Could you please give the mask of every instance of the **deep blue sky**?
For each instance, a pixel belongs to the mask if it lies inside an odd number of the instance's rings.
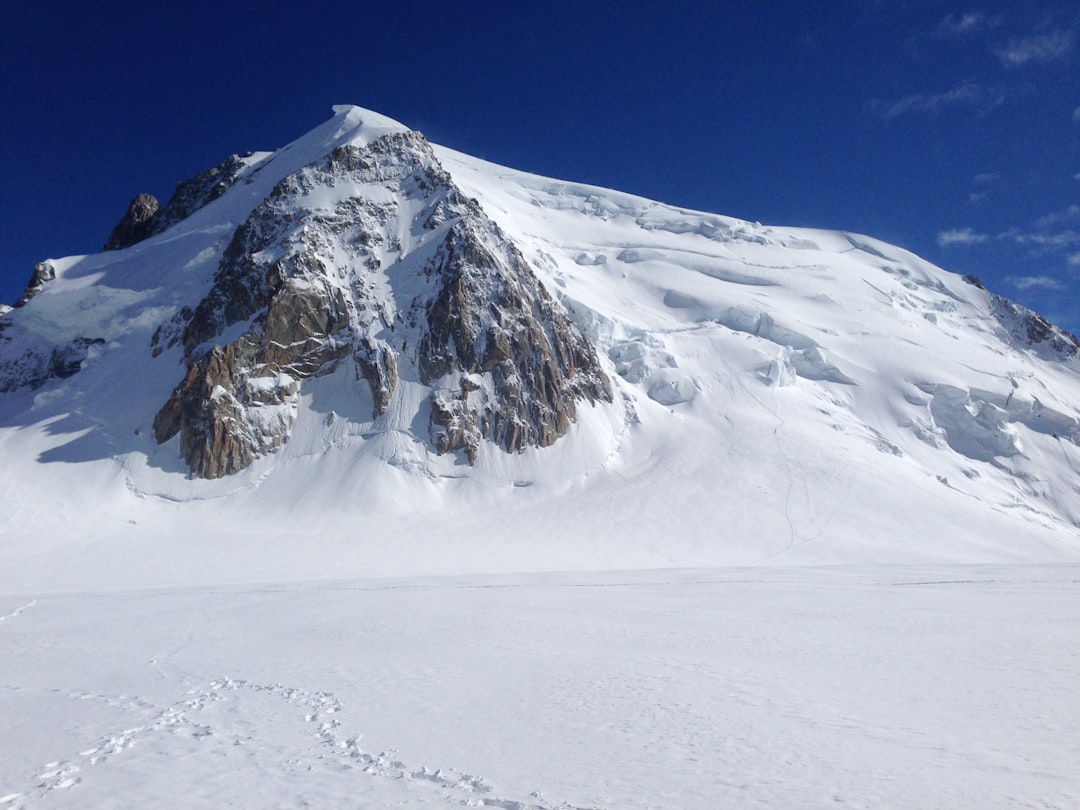
[[[1074,0],[1010,3],[868,0],[736,3],[407,3],[125,2],[90,4],[37,0],[0,0],[0,301],[13,302],[38,259],[97,251],[134,194],[146,190],[165,200],[176,183],[238,151],[278,148],[327,119],[334,103],[355,103],[389,115],[440,143],[520,169],[635,192],[661,201],[776,224],[835,228],[867,233],[907,247],[950,270],[978,275],[993,288],[1080,332],[1080,13]]]

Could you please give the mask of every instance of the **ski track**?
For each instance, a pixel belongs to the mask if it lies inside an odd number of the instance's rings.
[[[201,717],[210,707],[228,703],[241,703],[247,695],[270,697],[289,707],[310,727],[309,736],[314,743],[313,758],[337,760],[339,765],[363,778],[412,781],[442,791],[446,804],[469,807],[491,807],[503,810],[603,810],[597,807],[541,803],[539,791],[523,801],[499,796],[483,778],[445,767],[434,768],[402,762],[392,749],[373,754],[360,748],[360,734],[347,732],[334,716],[345,707],[331,693],[275,684],[268,685],[223,676],[187,693],[184,699],[163,710],[137,697],[101,695],[78,691],[67,693],[69,699],[101,701],[114,708],[155,713],[151,720],[99,738],[88,747],[64,759],[50,761],[37,768],[26,790],[0,795],[0,809],[32,808],[47,801],[51,793],[75,789],[86,779],[91,779],[95,768],[106,764],[132,747],[162,734],[183,737],[202,743],[233,746],[266,743],[239,728],[219,728]]]

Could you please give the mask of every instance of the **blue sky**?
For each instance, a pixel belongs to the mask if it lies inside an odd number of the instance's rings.
[[[229,2],[71,4],[46,0],[3,0],[0,14],[0,302],[16,300],[36,260],[98,250],[134,195],[144,190],[166,199],[176,183],[238,151],[278,148],[329,117],[331,104],[352,103],[378,110],[424,132],[431,140],[520,169],[635,192],[661,201],[774,224],[834,228],[866,233],[908,248],[948,269],[980,276],[991,289],[1026,304],[1073,331],[1080,331],[1080,14],[1075,2],[1002,3],[868,0],[712,4],[574,2],[491,3]]]

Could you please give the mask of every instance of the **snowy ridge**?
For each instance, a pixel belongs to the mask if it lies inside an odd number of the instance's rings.
[[[319,568],[294,548],[294,537],[316,533],[352,575],[780,562],[1075,559],[1080,555],[1080,376],[1073,343],[1022,309],[897,247],[854,234],[769,226],[673,207],[618,192],[533,176],[434,146],[439,168],[493,221],[591,342],[616,390],[613,401],[579,407],[567,435],[549,446],[508,453],[488,440],[478,443],[473,466],[459,453],[440,453],[427,433],[426,391],[413,371],[405,374],[381,417],[370,385],[349,366],[329,366],[286,398],[287,439],[239,472],[216,481],[190,480],[175,439],[157,445],[152,422],[184,372],[177,348],[160,355],[161,333],[207,296],[233,235],[283,180],[344,147],[363,148],[407,128],[360,108],[340,107],[331,120],[277,152],[252,156],[241,180],[175,226],[125,250],[50,261],[56,275],[22,308],[0,315],[0,366],[9,392],[0,395],[0,487],[14,508],[0,519],[5,554],[28,580],[45,560],[29,539],[64,524],[62,570],[75,570],[104,525],[116,554],[148,531],[158,533],[166,565],[146,574],[164,584],[187,568],[179,538],[225,552],[218,574],[224,582],[261,575],[244,550],[257,537],[268,573],[286,558],[301,578]],[[372,207],[406,205],[392,222],[406,223],[438,200],[406,200],[380,184],[339,186],[319,182],[307,190],[307,208],[326,211],[360,194]],[[380,270],[367,278],[372,338],[407,307],[408,296]],[[356,260],[328,242],[321,249],[334,285],[350,285]],[[250,325],[240,321],[198,340],[203,349],[237,340]],[[73,525],[71,515],[99,516]]]

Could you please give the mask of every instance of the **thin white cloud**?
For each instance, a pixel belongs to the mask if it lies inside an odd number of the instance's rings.
[[[1078,106],[1073,112],[1072,116],[1072,120],[1076,123],[1080,123],[1080,106]]]
[[[1033,288],[1040,288],[1052,290],[1060,290],[1065,289],[1065,285],[1058,280],[1052,277],[1044,275],[1037,276],[1008,277],[1006,280],[1014,286],[1021,290],[1027,290]]]
[[[998,26],[1001,17],[996,16],[992,17],[982,12],[968,12],[960,15],[951,14],[942,19],[934,29],[932,35],[938,38],[958,38],[971,35]]]
[[[1069,256],[1067,260],[1069,265],[1074,266],[1080,266],[1080,252],[1078,252]]]
[[[1024,232],[1017,229],[1011,229],[998,235],[998,239],[1010,240],[1020,245],[1051,249],[1062,249],[1071,247],[1075,245],[1080,245],[1080,232],[1073,230],[1066,230],[1055,233],[1036,233]]]
[[[965,106],[977,108],[984,113],[1001,104],[1004,100],[1004,94],[999,90],[992,89],[969,81],[943,92],[932,94],[915,94],[893,101],[874,100],[869,107],[886,120],[891,120],[907,114],[916,113],[933,113],[949,107]]]
[[[1001,241],[1009,241],[1025,248],[1033,255],[1043,255],[1073,250],[1076,246],[1080,246],[1080,232],[1076,228],[1076,224],[1080,223],[1080,205],[1073,204],[1061,210],[1044,215],[1033,223],[1034,227],[1029,229],[1014,227],[998,234],[994,238]],[[1072,263],[1071,255],[1067,260]]]
[[[1080,232],[1072,229],[1049,232],[1024,231],[1019,228],[1011,228],[1000,233],[994,239],[1010,242],[1035,249],[1039,252],[1060,251],[1080,244]]]
[[[1046,215],[1034,223],[1034,228],[1024,229],[1016,227],[994,234],[980,232],[969,226],[941,231],[936,236],[937,244],[943,248],[959,245],[976,245],[992,241],[1011,242],[1036,254],[1069,250],[1080,245],[1080,231],[1066,225],[1080,221],[1080,205],[1072,205],[1063,210]],[[1069,264],[1076,264],[1074,258],[1080,254],[1068,257]]]
[[[975,175],[971,180],[976,189],[969,193],[969,202],[976,203],[986,198],[990,195],[992,186],[997,183],[1001,176],[999,172],[987,172]]]
[[[1071,222],[1080,221],[1080,205],[1074,204],[1063,210],[1046,215],[1036,221],[1036,227],[1040,229],[1051,229],[1057,226]]]
[[[984,242],[990,238],[988,235],[975,232],[970,226],[964,228],[947,230],[937,233],[937,241],[940,247],[946,247],[957,244],[976,244]]]
[[[1071,50],[1073,38],[1073,31],[1068,29],[1059,29],[1048,33],[1032,35],[1012,40],[1008,45],[997,50],[997,54],[1003,65],[1010,68],[1020,67],[1030,64],[1039,64],[1051,62],[1064,58]]]

